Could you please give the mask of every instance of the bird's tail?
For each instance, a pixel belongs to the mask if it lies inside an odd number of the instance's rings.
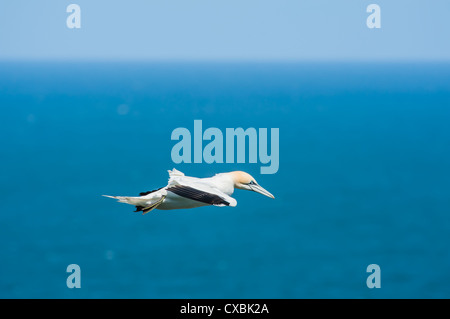
[[[118,202],[139,206],[145,205],[148,201],[148,199],[144,199],[141,197],[133,197],[123,196],[119,196],[101,195],[110,198],[117,199],[118,201]]]
[[[140,212],[141,210],[143,214],[145,214],[151,211],[159,206],[164,200],[166,196],[164,195],[160,196],[160,198],[154,201],[151,200],[147,197],[142,196],[138,197],[118,196],[102,195],[109,198],[117,199],[118,201],[119,202],[134,205],[136,208],[135,212]]]

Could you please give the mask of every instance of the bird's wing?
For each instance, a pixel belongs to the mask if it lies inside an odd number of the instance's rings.
[[[178,170],[174,168],[172,170],[168,170],[169,175],[170,177],[181,176],[185,176],[185,174]]]
[[[202,185],[190,185],[192,186],[178,184],[176,185],[170,186],[167,190],[179,196],[197,201],[216,206],[231,206],[233,207],[237,205],[237,201],[233,198],[219,190],[215,188],[209,188]]]
[[[168,186],[179,184],[179,180],[185,178],[185,174],[173,168],[172,170],[168,170],[169,176]]]
[[[201,179],[195,177],[185,176],[185,174],[179,171],[174,168],[172,171],[168,169],[169,175],[169,179],[167,187],[170,187],[176,185],[191,185],[200,181]]]

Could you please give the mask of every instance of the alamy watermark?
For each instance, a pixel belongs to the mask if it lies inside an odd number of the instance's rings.
[[[71,273],[68,277],[66,281],[66,284],[68,288],[81,288],[81,270],[79,265],[75,264],[71,264],[67,266],[66,272]]]
[[[371,273],[368,277],[366,281],[366,283],[367,287],[371,289],[374,288],[381,288],[381,269],[379,265],[377,264],[371,264],[367,266],[366,271],[366,272]]]
[[[66,11],[66,12],[71,14],[66,18],[66,24],[67,28],[72,29],[77,29],[81,28],[81,9],[79,5],[77,4],[71,4],[67,6]]]
[[[174,145],[171,152],[172,161],[177,164],[182,163],[235,163],[235,158],[237,163],[255,163],[268,164],[260,167],[260,174],[275,174],[279,168],[279,128],[270,128],[270,155],[268,148],[268,128],[262,128],[257,129],[252,127],[246,129],[240,128],[226,128],[225,134],[220,129],[213,127],[206,129],[203,133],[202,120],[194,120],[193,135],[189,129],[182,127],[174,129],[171,135],[171,139],[180,141]],[[210,142],[203,147],[203,141],[210,141]],[[225,136],[225,148],[224,145],[224,137]],[[248,159],[245,157],[248,153]]]
[[[367,17],[366,22],[366,24],[368,28],[372,29],[376,28],[377,29],[381,28],[381,9],[379,5],[377,4],[370,4],[366,9],[367,14],[368,13],[372,13]]]

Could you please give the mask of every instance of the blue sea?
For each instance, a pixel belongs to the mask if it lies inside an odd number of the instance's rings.
[[[248,63],[3,62],[0,66],[0,228],[0,298],[450,298],[450,63]],[[173,130],[181,126],[193,131],[195,120],[202,120],[203,128],[279,128],[279,171],[275,174],[260,174],[261,163],[174,164],[171,157]],[[143,215],[133,212],[134,208],[100,195],[133,195],[165,186],[168,178],[167,171],[173,167],[191,176],[208,177],[220,172],[243,170],[253,175],[260,184],[275,195],[275,199],[236,189],[237,207],[204,207],[190,210],[156,211]],[[69,289],[66,284],[69,264],[78,264],[81,270],[81,288]],[[381,287],[369,289],[366,283],[369,264],[379,264]]]

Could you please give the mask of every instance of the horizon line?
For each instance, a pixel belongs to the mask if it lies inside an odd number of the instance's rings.
[[[450,58],[444,59],[434,59],[426,58],[422,59],[414,58],[370,59],[354,59],[350,58],[334,59],[312,59],[307,58],[299,59],[240,59],[236,58],[232,59],[177,59],[171,58],[167,59],[161,58],[152,58],[148,59],[144,58],[141,59],[111,58],[31,58],[0,58],[0,63],[19,63],[40,62],[47,63],[51,62],[58,63],[153,63],[176,64],[203,63],[207,64],[211,63],[224,64],[232,63],[241,64],[243,63],[248,64],[285,64],[318,63],[341,63],[345,64],[352,63],[396,63],[400,64],[417,63],[432,63],[436,64],[445,63],[450,63]]]

